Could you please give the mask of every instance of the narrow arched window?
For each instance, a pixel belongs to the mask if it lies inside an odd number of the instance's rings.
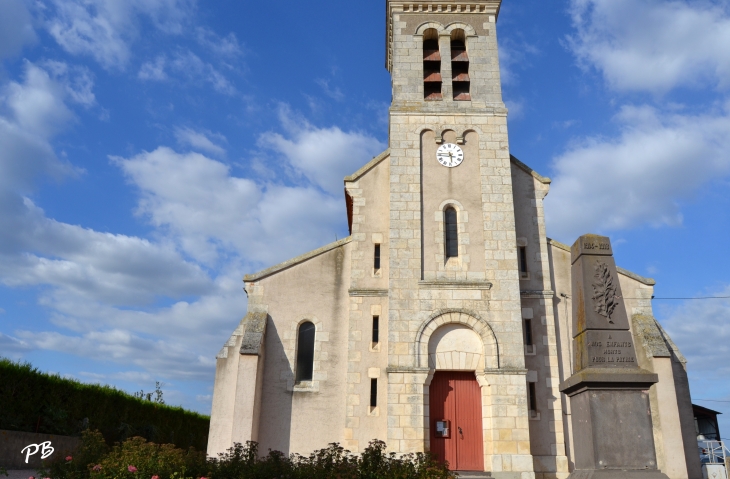
[[[446,258],[458,257],[458,236],[457,213],[453,207],[448,207],[444,212],[445,247],[445,252]]]
[[[315,325],[308,321],[301,324],[298,331],[296,370],[296,382],[307,381],[311,381],[313,377],[314,347],[315,343]]]

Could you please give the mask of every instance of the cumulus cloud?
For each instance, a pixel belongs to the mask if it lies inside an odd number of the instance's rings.
[[[193,148],[199,151],[210,153],[214,155],[221,156],[225,155],[226,151],[220,144],[226,142],[226,137],[220,134],[207,131],[198,131],[185,127],[183,128],[176,128],[175,133],[176,138],[179,143]]]
[[[285,106],[281,106],[279,116],[286,134],[271,132],[261,135],[258,140],[258,144],[261,148],[280,154],[299,173],[305,177],[312,183],[333,195],[343,190],[343,178],[353,173],[385,149],[386,145],[370,135],[360,132],[344,132],[339,127],[317,128]]]
[[[576,33],[568,37],[568,45],[584,65],[594,67],[601,72],[612,87],[619,90],[664,93],[676,87],[709,83],[721,88],[730,87],[730,51],[723,47],[730,44],[730,11],[726,3],[676,0],[571,0],[571,13]]]
[[[122,2],[115,0],[49,0],[49,7],[46,22],[47,29],[61,47],[71,54],[91,56],[106,69],[125,69],[131,55],[130,44],[138,35],[138,21],[140,17],[148,18],[159,30],[172,34],[180,33],[186,21],[193,11],[194,2],[190,0],[127,0]]]
[[[191,380],[207,380],[214,369],[214,359],[201,356],[191,358],[190,350],[180,343],[144,338],[125,330],[115,329],[106,331],[94,331],[78,336],[65,335],[57,332],[33,332],[21,331],[19,335],[35,348],[73,354],[83,351],[85,357],[99,361],[111,361],[140,366],[154,375]]]
[[[34,42],[37,38],[32,23],[32,17],[23,0],[4,0],[0,5],[0,59],[14,56],[20,53],[23,47],[27,44]]]
[[[145,152],[127,159],[114,157],[114,161],[140,191],[141,195],[138,212],[146,217],[157,227],[169,230],[188,254],[206,263],[215,262],[220,255],[233,251],[255,264],[271,264],[330,242],[324,232],[335,230],[337,213],[342,213],[342,200],[329,197],[314,189],[271,185],[260,185],[252,180],[231,175],[229,166],[198,153],[180,154],[164,146],[150,152]]]
[[[676,225],[683,221],[677,201],[693,194],[699,187],[712,179],[730,174],[730,112],[726,111],[715,114],[689,115],[666,114],[647,106],[625,106],[616,117],[623,131],[616,139],[593,137],[577,142],[554,161],[555,176],[551,191],[546,200],[547,223],[553,236],[567,240],[588,232],[604,232],[632,227],[646,223],[657,225]]]

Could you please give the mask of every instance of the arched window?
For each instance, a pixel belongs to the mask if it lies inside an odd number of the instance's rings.
[[[439,51],[438,34],[437,30],[432,28],[424,31],[423,56],[424,80],[424,99],[429,101],[434,100],[442,100],[441,56]]]
[[[458,235],[457,212],[453,207],[447,207],[444,212],[445,247],[445,255],[447,259],[454,257],[458,257]]]
[[[296,367],[296,382],[307,381],[311,381],[313,376],[314,349],[315,341],[315,325],[308,321],[301,324],[298,331]]]
[[[453,88],[453,99],[456,101],[466,101],[471,100],[470,91],[469,60],[466,48],[466,38],[464,30],[458,29],[452,32],[451,37],[452,82]]]

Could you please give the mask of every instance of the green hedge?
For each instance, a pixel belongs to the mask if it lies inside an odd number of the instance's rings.
[[[210,418],[178,407],[172,407],[139,399],[109,386],[91,385],[40,372],[28,363],[17,363],[0,357],[0,429],[75,436],[88,429],[100,431],[109,445],[133,436],[140,436],[156,443],[170,443],[182,448],[193,447],[201,452],[206,450]]]

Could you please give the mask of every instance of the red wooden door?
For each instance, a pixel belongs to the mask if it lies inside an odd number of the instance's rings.
[[[483,471],[483,438],[481,400],[481,391],[474,374],[470,372],[444,372],[436,372],[430,386],[429,398],[431,451],[442,461],[448,461],[450,470],[467,471]],[[451,423],[450,438],[436,437],[436,421],[447,420]]]

